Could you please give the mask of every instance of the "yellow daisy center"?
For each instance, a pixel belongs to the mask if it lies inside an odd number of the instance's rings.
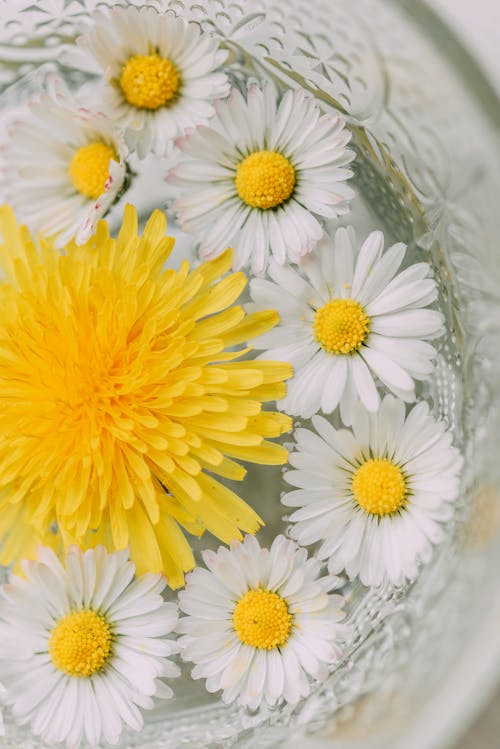
[[[119,81],[124,96],[128,103],[138,108],[143,109],[155,110],[168,104],[179,92],[181,80],[179,71],[172,61],[157,54],[149,55],[136,55],[130,58],[123,67]]]
[[[368,335],[370,327],[370,319],[360,304],[353,299],[341,299],[335,298],[316,311],[313,327],[315,338],[327,352],[335,354],[350,354],[360,349]]]
[[[376,458],[368,460],[357,469],[353,476],[352,483],[352,491],[359,506],[369,513],[381,516],[395,512],[407,503],[407,489],[404,476],[400,468],[389,460]]]
[[[49,652],[52,662],[57,669],[72,677],[90,677],[104,667],[110,655],[112,638],[110,627],[106,619],[91,610],[82,610],[69,614],[61,619],[52,630],[49,641]]]
[[[233,624],[238,637],[241,642],[256,648],[270,650],[282,646],[288,641],[292,628],[292,615],[285,600],[276,593],[266,590],[249,590],[238,602],[233,613]]]
[[[79,148],[75,153],[70,163],[69,172],[72,182],[76,190],[85,196],[94,200],[104,193],[106,182],[109,176],[109,166],[110,160],[118,160],[117,155],[113,148],[102,142],[94,142]]]
[[[268,209],[277,207],[289,199],[294,189],[296,182],[295,170],[289,160],[278,152],[264,150],[255,152],[246,157],[237,167],[236,178],[236,185],[238,194],[242,201],[253,208]]]

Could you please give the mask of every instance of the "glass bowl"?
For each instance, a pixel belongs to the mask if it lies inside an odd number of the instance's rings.
[[[344,113],[353,135],[356,200],[349,219],[361,232],[382,227],[388,240],[408,243],[411,259],[429,259],[440,282],[440,305],[447,318],[447,334],[440,345],[435,378],[419,391],[448,424],[466,457],[461,498],[446,537],[416,581],[403,589],[368,590],[356,582],[345,585],[348,616],[355,632],[343,662],[296,708],[250,712],[225,706],[190,679],[186,668],[176,687],[176,699],[147,715],[143,733],[122,735],[120,747],[214,749],[273,747],[328,747],[339,749],[447,749],[490,695],[500,675],[500,587],[496,578],[500,560],[499,432],[500,378],[500,273],[499,150],[500,106],[490,86],[462,47],[423,2],[404,0],[289,0],[285,7],[280,0],[173,0],[167,5],[177,13],[194,12],[203,27],[224,39],[245,71],[273,79],[278,87],[301,86],[312,92],[324,110]],[[48,72],[57,71],[72,87],[86,82],[86,75],[78,70],[70,44],[89,21],[89,13],[99,4],[91,0],[41,0],[35,5],[28,0],[0,0],[0,78],[4,113],[23,107],[29,95],[39,88]],[[279,502],[281,472],[269,469],[253,469],[242,493],[266,517],[267,525],[260,535],[266,542],[286,527]],[[162,163],[151,158],[137,167],[138,174],[126,196],[144,216],[163,202]],[[31,749],[42,745],[11,724],[0,746]],[[193,255],[190,243],[170,222],[178,239],[177,257]],[[124,200],[108,216],[112,226],[118,225]],[[168,3],[150,3],[162,9]]]

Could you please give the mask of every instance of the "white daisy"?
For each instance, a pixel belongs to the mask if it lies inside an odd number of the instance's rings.
[[[0,671],[7,689],[6,701],[19,724],[31,724],[32,731],[50,745],[65,741],[69,747],[76,747],[84,739],[93,746],[99,745],[102,739],[114,745],[118,741],[123,723],[136,730],[142,729],[143,719],[139,708],[151,709],[154,697],[171,697],[173,691],[158,679],[178,675],[178,667],[166,658],[178,649],[174,642],[164,638],[176,627],[177,607],[172,603],[164,603],[161,594],[166,582],[162,576],[150,574],[134,580],[135,567],[128,559],[127,551],[109,554],[101,547],[83,552],[75,547],[67,554],[65,569],[50,549],[41,546],[38,561],[22,563],[25,578],[13,576],[3,587],[3,598],[0,602]]]
[[[178,17],[171,11],[160,13],[152,7],[129,7],[115,7],[109,12],[97,11],[93,17],[95,24],[79,42],[92,55],[103,72],[107,85],[103,94],[106,111],[128,130],[127,137],[130,146],[135,148],[142,159],[152,150],[159,156],[164,156],[175,137],[208,120],[214,113],[213,100],[228,95],[229,85],[227,77],[220,68],[227,56],[227,52],[221,49],[216,38],[202,31],[199,24]]]
[[[407,248],[401,242],[384,251],[384,236],[379,230],[370,234],[357,253],[353,248],[354,233],[341,227],[336,233],[333,247],[330,239],[323,241],[314,256],[306,259],[299,270],[283,267],[272,261],[268,270],[271,280],[253,279],[250,289],[256,307],[273,308],[279,312],[282,322],[270,332],[253,341],[254,348],[266,350],[260,358],[288,361],[294,366],[295,376],[288,384],[287,396],[278,405],[287,412],[307,418],[321,409],[325,413],[332,413],[340,403],[342,421],[351,424],[353,403],[359,397],[369,411],[377,411],[380,401],[374,375],[394,394],[406,401],[415,399],[415,380],[427,379],[433,371],[434,347],[425,341],[443,334],[443,315],[437,310],[423,309],[437,298],[437,286],[428,263],[417,263],[398,273]]]
[[[7,199],[14,206],[19,217],[33,229],[48,236],[57,235],[56,246],[61,248],[74,237],[79,245],[88,240],[97,224],[117,198],[125,185],[127,149],[121,136],[109,119],[102,114],[81,107],[60,81],[51,80],[50,91],[31,104],[31,114],[10,124],[10,137],[4,149],[3,168],[6,173]]]
[[[339,584],[337,578],[319,577],[321,565],[315,558],[308,559],[305,551],[283,536],[277,536],[269,550],[261,548],[255,537],[247,535],[243,543],[234,543],[230,550],[221,546],[217,553],[206,550],[202,556],[208,569],[197,568],[187,576],[186,589],[179,593],[179,607],[188,615],[180,620],[177,631],[183,634],[179,642],[183,658],[196,664],[192,672],[192,678],[205,678],[208,692],[223,690],[222,698],[227,704],[239,698],[239,703],[254,710],[262,703],[272,706],[282,701],[294,704],[310,692],[310,677],[322,682],[329,674],[329,665],[340,660],[341,652],[338,643],[348,630],[346,626],[338,623],[345,616],[341,610],[343,597],[328,592]]]
[[[301,89],[287,91],[279,101],[272,85],[250,83],[246,98],[236,89],[232,90],[228,100],[216,104],[217,115],[208,127],[202,127],[176,142],[187,158],[169,173],[168,181],[179,188],[179,197],[174,203],[183,231],[196,234],[202,258],[214,258],[230,244],[235,250],[235,268],[251,265],[254,273],[264,273],[270,252],[278,263],[299,262],[323,235],[323,229],[318,217],[331,218],[347,212],[354,193],[344,182],[353,174],[347,166],[355,156],[346,146],[351,136],[342,119],[335,115],[322,115],[314,101]]]
[[[301,428],[295,431],[296,451],[290,454],[290,464],[296,469],[285,473],[286,482],[298,488],[283,495],[282,500],[286,506],[299,508],[288,519],[294,523],[289,534],[303,545],[322,542],[317,557],[329,560],[329,570],[333,575],[343,570],[352,578],[358,576],[365,585],[378,586],[388,581],[397,586],[417,576],[419,562],[429,561],[433,544],[439,543],[446,534],[445,524],[453,516],[453,503],[459,494],[459,473],[463,461],[457,449],[451,445],[452,437],[444,422],[434,420],[425,402],[415,405],[405,418],[405,404],[388,394],[383,400],[378,414],[369,414],[359,402],[355,410],[352,430],[336,429],[322,416],[312,417],[316,432]]]

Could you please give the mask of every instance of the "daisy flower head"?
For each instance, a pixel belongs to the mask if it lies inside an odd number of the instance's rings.
[[[214,115],[213,100],[226,96],[229,89],[228,76],[220,69],[227,55],[215,37],[202,31],[199,24],[177,16],[171,11],[161,13],[152,7],[130,5],[126,8],[116,7],[108,12],[96,11],[93,17],[95,24],[79,42],[95,60],[102,71],[107,85],[103,93],[106,110],[128,130],[126,136],[131,148],[135,148],[140,158],[144,158],[151,150],[161,157],[167,153],[175,137],[206,121]]]
[[[102,114],[81,107],[59,80],[52,80],[48,91],[31,104],[29,115],[12,122],[2,160],[6,178],[6,196],[22,220],[33,230],[56,238],[55,246],[60,248],[73,238],[80,244],[88,240],[95,229],[98,220],[103,217],[125,188],[128,151],[122,136],[110,120]]]
[[[196,234],[202,258],[212,258],[229,244],[235,248],[235,269],[249,265],[254,273],[261,274],[265,271],[270,253],[279,264],[300,261],[324,234],[319,217],[332,218],[347,212],[354,192],[345,182],[352,174],[348,166],[355,154],[346,147],[351,137],[342,119],[335,115],[322,115],[320,109],[302,89],[288,91],[279,99],[272,85],[253,83],[248,86],[247,97],[234,88],[227,100],[216,103],[217,114],[208,127],[201,127],[177,141],[185,158],[171,171],[167,181],[179,189],[179,196],[173,204],[184,232]]]
[[[283,267],[272,261],[269,267],[269,279],[253,279],[250,289],[255,308],[271,306],[279,311],[281,321],[278,327],[253,342],[254,347],[263,351],[261,359],[282,358],[292,364],[295,375],[289,384],[287,396],[278,405],[288,413],[308,418],[320,410],[329,414],[339,406],[343,424],[351,424],[353,404],[359,398],[370,412],[376,411],[381,403],[375,378],[396,395],[409,403],[415,399],[415,380],[427,379],[433,371],[435,350],[428,340],[440,336],[444,330],[444,319],[440,311],[425,308],[436,300],[438,292],[429,264],[420,261],[399,272],[407,247],[399,242],[384,252],[384,235],[379,231],[372,232],[357,251],[353,231],[339,227],[332,243],[329,238],[322,242],[314,256],[307,258],[297,270]]]
[[[329,592],[338,585],[338,578],[320,576],[321,564],[285,536],[277,536],[269,549],[261,548],[254,536],[247,536],[242,543],[232,544],[230,549],[222,547],[216,552],[206,551],[203,556],[207,569],[197,568],[188,575],[185,589],[179,593],[179,607],[187,616],[180,619],[177,629],[182,635],[179,642],[183,659],[194,662],[193,678],[205,678],[207,691],[213,692],[223,689],[222,700],[228,704],[237,699],[241,705],[256,709],[262,704],[273,706],[283,701],[294,704],[309,694],[312,680],[324,681],[329,673],[329,666],[339,661],[342,652],[339,644],[349,631],[343,623],[342,596]]]
[[[173,587],[183,584],[183,572],[194,566],[193,553],[180,527],[198,535],[207,529],[224,542],[242,537],[241,531],[255,533],[262,522],[256,513],[218,478],[242,480],[246,472],[237,460],[269,465],[286,463],[287,449],[269,440],[291,429],[290,417],[262,408],[262,404],[283,397],[291,370],[288,363],[241,360],[248,350],[238,345],[274,326],[278,318],[274,310],[248,314],[235,302],[248,282],[243,273],[226,274],[231,265],[231,251],[191,271],[186,260],[177,271],[164,267],[175,240],[166,235],[166,216],[156,210],[139,237],[136,210],[127,205],[118,238],[111,238],[106,222],[100,222],[95,237],[81,247],[70,243],[61,254],[44,238],[38,247],[6,206],[0,210],[0,259],[6,279],[0,286],[0,488],[0,534],[3,538],[0,565],[31,557],[37,542],[93,546],[101,542],[110,550],[129,548],[139,572],[164,572]],[[51,533],[55,523],[60,536]]]
[[[84,552],[75,547],[70,550],[63,566],[49,548],[39,547],[37,561],[22,562],[24,577],[13,576],[3,587],[0,603],[0,664],[7,686],[6,700],[18,725],[30,724],[31,730],[50,746],[65,741],[68,747],[76,747],[84,740],[95,747],[103,740],[116,745],[124,724],[137,731],[144,725],[140,709],[152,709],[154,698],[170,698],[173,690],[160,679],[179,675],[179,668],[167,658],[178,650],[175,641],[167,638],[176,626],[178,616],[176,604],[164,602],[161,593],[166,583],[162,576],[149,574],[135,580],[135,569],[126,551],[109,554],[100,546]]]
[[[435,420],[425,402],[417,403],[406,416],[404,403],[391,395],[385,395],[378,413],[369,413],[359,402],[355,409],[352,430],[334,428],[323,416],[315,415],[312,421],[316,431],[300,428],[295,431],[296,450],[289,456],[292,469],[285,474],[286,482],[297,488],[283,495],[282,502],[289,507],[298,508],[288,518],[293,524],[289,534],[303,546],[321,542],[317,557],[329,560],[329,570],[333,575],[343,570],[352,578],[358,576],[366,586],[379,586],[387,582],[399,586],[417,576],[419,564],[429,561],[433,545],[441,542],[446,533],[445,523],[453,516],[453,503],[457,500],[462,459],[444,422]]]

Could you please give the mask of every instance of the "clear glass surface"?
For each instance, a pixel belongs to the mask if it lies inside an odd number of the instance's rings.
[[[189,678],[189,667],[176,684],[176,698],[149,714],[142,734],[124,734],[120,747],[214,749],[273,747],[330,747],[340,749],[447,749],[484,701],[500,675],[500,589],[497,572],[500,562],[500,418],[500,319],[499,102],[467,54],[426,7],[415,0],[260,0],[205,1],[175,0],[169,5],[180,13],[193,8],[204,27],[223,37],[244,70],[273,78],[279,87],[302,85],[313,93],[326,111],[342,111],[353,132],[355,183],[359,196],[344,223],[354,223],[360,234],[382,227],[389,242],[404,241],[410,246],[408,262],[429,259],[440,282],[440,306],[447,319],[447,334],[440,345],[436,376],[418,393],[432,402],[434,413],[447,421],[466,458],[461,499],[445,540],[416,582],[403,589],[368,590],[356,582],[346,586],[347,608],[355,633],[342,664],[297,708],[249,713],[235,706],[226,707]],[[96,3],[91,0],[56,1],[0,0],[0,82],[4,85],[3,110],[7,115],[23,107],[29,94],[37,90],[49,70],[57,70],[73,86],[86,81],[85,75],[75,71],[70,41],[80,33]],[[267,542],[286,527],[278,497],[283,488],[280,470],[254,469],[241,492],[268,521],[261,538]],[[137,165],[138,175],[125,199],[136,204],[143,216],[163,202],[162,164],[152,160]],[[12,726],[0,746],[33,749],[40,745],[22,729]],[[189,239],[179,234],[177,256],[192,254]],[[116,226],[123,208],[123,202],[114,207],[109,220]]]

